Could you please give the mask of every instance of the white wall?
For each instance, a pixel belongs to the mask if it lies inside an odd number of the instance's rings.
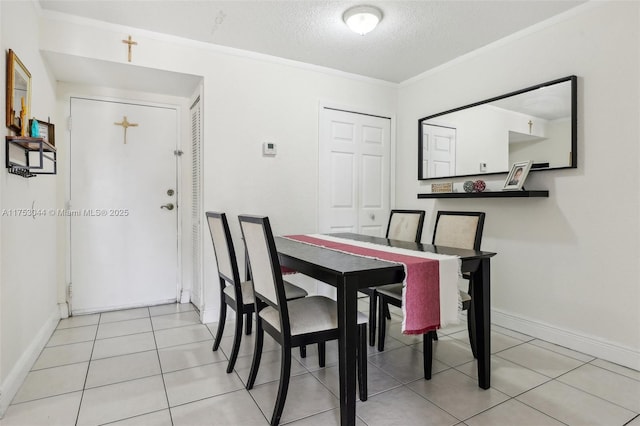
[[[487,214],[482,249],[499,253],[492,261],[492,319],[499,324],[635,368],[640,370],[640,332],[639,167],[639,50],[640,4],[636,2],[597,2],[586,6],[544,25],[508,38],[401,85],[398,103],[398,156],[396,206],[424,208],[429,212],[431,230],[436,209],[484,210]],[[571,74],[578,75],[578,169],[531,173],[526,186],[531,189],[550,189],[549,199],[419,200],[415,194],[425,191],[430,182],[417,183],[415,167],[400,168],[400,164],[415,164],[417,149],[415,130],[418,118]],[[500,187],[506,176],[500,176],[490,185]]]
[[[5,160],[5,149],[0,149],[0,162],[3,168],[0,174],[1,206],[5,214],[0,217],[2,233],[0,262],[1,266],[0,289],[0,416],[4,411],[49,337],[59,318],[57,302],[56,273],[56,234],[55,218],[51,216],[41,216],[36,218],[9,216],[11,209],[30,209],[33,202],[36,209],[47,209],[55,207],[57,177],[44,175],[28,179],[8,174],[4,168]],[[53,116],[55,83],[47,71],[38,51],[38,24],[33,2],[0,2],[2,59],[1,68],[6,70],[6,49],[13,49],[32,75],[32,102],[31,115],[41,119]],[[3,88],[1,102],[4,113],[5,93]]]
[[[396,107],[397,91],[396,85],[261,55],[243,53],[233,50],[132,29],[74,19],[69,20],[52,17],[41,22],[42,34],[39,47],[46,51],[114,62],[126,62],[121,39],[129,34],[139,43],[134,52],[133,65],[203,76],[203,209],[227,211],[241,264],[244,260],[237,215],[243,213],[270,215],[275,233],[314,232],[317,226],[318,125],[319,105],[322,101],[379,113],[393,113]],[[217,320],[218,294],[214,256],[207,227],[203,220],[205,302],[214,309],[204,315],[206,321]],[[262,157],[262,145],[264,141],[276,142],[279,154],[274,158]]]

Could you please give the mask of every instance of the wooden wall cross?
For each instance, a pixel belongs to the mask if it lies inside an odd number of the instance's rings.
[[[127,40],[122,40],[122,42],[128,45],[128,62],[131,62],[132,56],[132,47],[133,45],[137,45],[138,43],[132,40],[132,36],[130,35],[129,35]]]
[[[114,125],[118,125],[123,127],[124,129],[124,144],[128,143],[127,142],[126,138],[127,132],[128,127],[136,127],[139,125],[136,123],[132,123],[128,122],[127,117],[123,115],[123,119],[122,122],[118,123],[119,122],[114,122]]]

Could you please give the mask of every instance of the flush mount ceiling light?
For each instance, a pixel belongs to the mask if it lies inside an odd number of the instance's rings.
[[[382,18],[382,13],[378,8],[371,6],[357,6],[347,10],[343,16],[343,20],[351,30],[358,34],[363,35],[367,34],[375,28]]]

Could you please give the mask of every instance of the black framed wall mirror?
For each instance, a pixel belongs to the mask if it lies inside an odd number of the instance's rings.
[[[422,118],[418,120],[419,128],[418,161],[418,179],[422,180],[507,173],[512,163],[533,160],[532,170],[551,170],[577,167],[577,76],[569,76]]]
[[[23,124],[21,120],[26,120],[28,124],[30,114],[31,98],[31,74],[13,51],[10,48],[7,55],[7,65],[6,118],[6,126],[11,129],[20,132]],[[21,118],[21,112],[24,106],[24,112]]]

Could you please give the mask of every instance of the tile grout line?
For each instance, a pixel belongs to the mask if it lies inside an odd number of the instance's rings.
[[[96,325],[96,329],[94,337],[91,351],[83,385],[80,401],[78,408],[75,422],[75,426],[77,426],[78,423],[84,397],[86,386],[91,365],[93,356],[93,352],[95,347],[95,343],[97,339],[97,336],[100,325],[100,321],[102,314],[99,314],[98,320],[98,324]]]
[[[627,426],[628,425],[633,421],[637,419],[640,419],[640,414],[637,414],[637,415],[624,424],[623,426]]]
[[[596,367],[604,370],[608,372],[613,373],[637,382],[640,382],[640,378],[631,377],[630,375],[622,373],[606,367],[604,366],[595,365],[594,362],[599,360],[601,361],[608,362],[616,366],[633,371],[636,371],[627,367],[604,360],[600,358],[594,358],[594,359],[586,363],[594,367]]]
[[[638,415],[637,412],[629,408],[623,406],[616,402],[610,400],[598,395],[591,393],[591,392],[568,383],[567,383],[557,379],[568,374],[578,369],[583,367],[589,363],[586,362],[582,365],[574,368],[568,371],[553,379],[559,383],[570,387],[574,389],[594,397],[601,400],[609,403]],[[626,378],[626,376],[622,375],[612,372],[609,373],[616,374],[622,378]],[[599,368],[596,365],[592,367]],[[603,369],[601,369],[607,371],[609,370]]]
[[[160,376],[162,380],[165,396],[167,403],[167,409],[169,413],[169,416],[172,426],[174,425],[173,416],[167,390],[162,364],[160,359],[158,346],[156,338],[155,331],[153,324],[153,322],[150,317],[151,326],[154,340],[156,354],[160,371]],[[149,309],[149,315],[151,312]]]

